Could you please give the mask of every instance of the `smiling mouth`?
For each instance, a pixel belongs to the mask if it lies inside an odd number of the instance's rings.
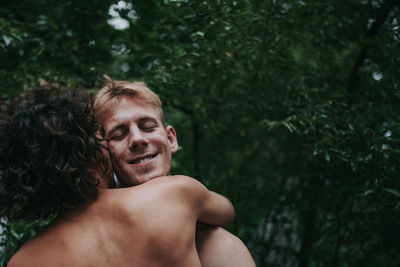
[[[130,162],[130,164],[139,164],[144,163],[149,161],[157,156],[157,154],[155,155],[153,155],[142,158],[137,159]]]

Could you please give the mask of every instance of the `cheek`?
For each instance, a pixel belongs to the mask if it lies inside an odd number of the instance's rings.
[[[167,152],[164,158],[163,159],[164,162],[163,163],[164,168],[168,168],[171,163],[171,159],[172,159],[170,155],[170,151],[169,153],[167,149]]]
[[[118,157],[123,152],[122,150],[122,146],[118,144],[110,144],[109,147],[111,153],[114,157]]]

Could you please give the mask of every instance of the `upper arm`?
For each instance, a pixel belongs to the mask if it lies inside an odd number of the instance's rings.
[[[223,196],[209,190],[198,181],[192,178],[184,176],[172,176],[171,181],[177,196],[181,202],[187,204],[197,217],[197,221],[208,224],[223,226],[230,224],[232,222],[234,215],[234,209],[230,201]]]

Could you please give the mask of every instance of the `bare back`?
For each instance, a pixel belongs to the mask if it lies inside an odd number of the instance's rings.
[[[170,182],[165,182],[162,178],[152,181],[142,185],[130,188],[107,190],[100,190],[98,199],[93,203],[70,212],[60,217],[50,225],[41,233],[23,246],[10,262],[9,266],[100,266],[200,266],[195,244],[195,231],[197,216],[193,208],[181,199],[175,189],[171,188]]]

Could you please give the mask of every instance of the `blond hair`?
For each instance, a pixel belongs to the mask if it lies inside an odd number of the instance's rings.
[[[127,81],[113,80],[106,75],[104,77],[109,81],[104,87],[100,89],[95,98],[94,105],[94,109],[96,117],[98,118],[106,111],[119,102],[119,101],[122,96],[126,96],[141,101],[146,104],[154,106],[154,108],[159,109],[160,114],[162,123],[165,128],[166,125],[162,109],[162,102],[157,94],[149,88],[147,86],[144,82],[133,82]]]

